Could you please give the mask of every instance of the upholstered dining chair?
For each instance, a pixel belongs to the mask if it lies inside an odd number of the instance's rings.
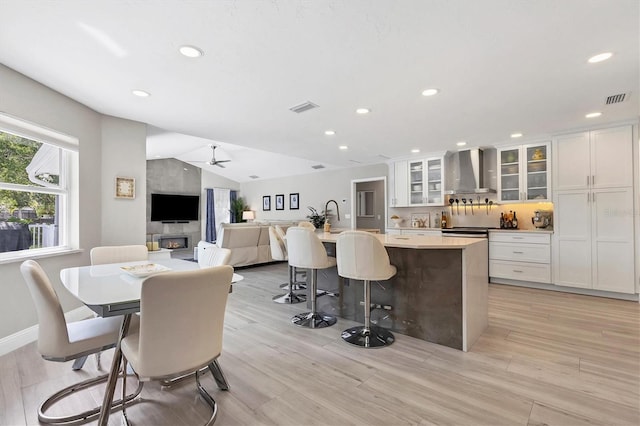
[[[121,343],[123,358],[123,368],[130,363],[140,380],[161,380],[184,375],[208,366],[219,388],[227,391],[229,387],[217,361],[221,353],[225,310],[234,268],[228,265],[195,270],[168,272],[147,277],[141,284],[140,315],[139,331],[125,336]],[[216,402],[200,383],[200,375],[195,373],[197,388],[200,394],[212,408],[212,415],[207,424],[214,422],[218,411]],[[123,385],[123,395],[126,390],[126,379]],[[126,421],[126,411],[123,406],[123,416]]]
[[[315,227],[312,222],[306,221],[300,221],[297,226],[300,227],[311,229],[315,231],[316,228]]]
[[[226,248],[217,247],[216,245],[212,245],[201,248],[198,258],[198,263],[201,268],[206,267],[212,267],[216,266],[227,265],[229,260],[231,256],[231,250]]]
[[[71,360],[77,360],[90,354],[113,348],[117,342],[121,325],[121,317],[93,318],[67,323],[56,292],[47,275],[38,263],[32,260],[27,260],[21,264],[20,270],[26,283],[35,305],[39,323],[37,348],[43,358],[50,361],[65,362]],[[91,418],[99,413],[100,406],[82,413],[61,417],[53,417],[45,415],[45,411],[57,402],[77,391],[90,387],[107,380],[106,374],[67,387],[57,392],[45,400],[38,409],[38,420],[43,423],[62,423]],[[133,319],[130,326],[130,330],[136,330],[139,324],[137,319]],[[143,387],[139,386],[136,393],[124,398],[128,401],[136,397]],[[114,402],[115,407],[121,405],[122,400]]]
[[[290,288],[291,291],[306,290],[306,270],[293,267],[289,266],[289,271],[290,277],[289,282],[284,283],[279,286],[281,288]],[[279,225],[275,225],[274,227],[276,235],[284,242],[285,250],[287,249],[286,238],[286,233],[283,228]],[[302,276],[303,281],[299,281],[299,276]],[[311,223],[309,222],[303,222],[306,223]]]
[[[143,261],[148,259],[148,248],[144,245],[121,245],[119,246],[101,246],[92,248],[90,252],[91,264],[95,265],[124,262]]]

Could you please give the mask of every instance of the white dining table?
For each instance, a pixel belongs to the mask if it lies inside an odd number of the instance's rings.
[[[133,266],[149,265],[151,269],[162,269],[166,271],[183,271],[200,269],[199,263],[178,259],[160,259],[152,261],[141,261],[66,268],[61,270],[60,277],[63,284],[67,290],[88,307],[102,317],[123,316],[123,321],[118,341],[116,345],[99,419],[98,424],[102,426],[107,424],[113,401],[113,397],[121,363],[121,340],[127,334],[132,314],[140,311],[140,299],[142,283],[146,277],[126,271]],[[232,284],[241,281],[243,276],[233,273]]]

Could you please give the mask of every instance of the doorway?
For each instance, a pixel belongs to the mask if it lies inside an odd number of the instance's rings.
[[[351,229],[378,229],[380,233],[385,233],[386,227],[387,202],[386,187],[386,177],[372,177],[374,178],[359,179],[351,181]]]

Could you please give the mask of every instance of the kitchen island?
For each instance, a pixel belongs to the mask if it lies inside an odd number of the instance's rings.
[[[397,269],[397,274],[389,280],[373,282],[371,286],[372,320],[381,326],[400,333],[457,349],[467,351],[487,327],[488,319],[488,243],[486,239],[453,238],[430,236],[379,234],[377,238],[383,243],[389,255],[390,261]],[[348,319],[363,322],[363,285],[359,280],[355,282],[339,277],[336,267],[318,271],[318,289],[328,291],[327,295],[318,297],[318,309]],[[336,256],[335,242],[339,235],[319,232],[318,235],[325,245],[330,256]]]

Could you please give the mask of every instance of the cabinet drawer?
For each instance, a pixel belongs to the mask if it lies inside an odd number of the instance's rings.
[[[526,243],[535,244],[550,244],[550,234],[539,234],[523,232],[489,232],[489,242],[503,242]]]
[[[550,263],[550,246],[543,244],[522,244],[498,242],[490,242],[489,247],[489,259],[540,263]]]
[[[538,264],[522,262],[512,262],[497,260],[490,260],[489,265],[489,276],[493,278],[500,278],[545,283],[551,283],[551,270],[549,264]]]
[[[442,236],[441,231],[437,230],[402,230],[402,234],[405,235],[411,235],[430,236]]]

